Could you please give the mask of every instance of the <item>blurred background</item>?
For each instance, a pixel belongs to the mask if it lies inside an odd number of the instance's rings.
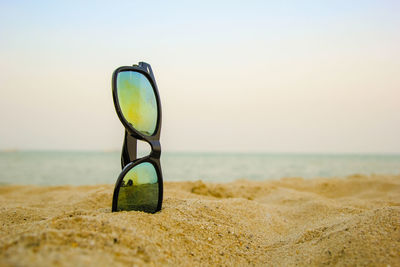
[[[203,1],[199,3],[192,1],[56,1],[0,1],[0,151],[0,183],[73,184],[114,183],[120,171],[119,160],[123,134],[123,128],[116,115],[111,97],[111,74],[115,68],[144,61],[152,65],[159,88],[163,108],[162,143],[163,151],[162,162],[165,180],[187,180],[230,181],[238,178],[271,179],[287,176],[318,177],[344,176],[354,173],[400,173],[400,15],[400,3],[396,1],[275,1]],[[142,146],[142,156],[147,148]]]

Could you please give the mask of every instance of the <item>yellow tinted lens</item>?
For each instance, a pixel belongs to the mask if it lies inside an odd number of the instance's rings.
[[[153,213],[157,210],[159,194],[158,175],[153,165],[148,162],[144,162],[130,169],[125,175],[120,186],[117,205],[117,210],[130,210],[143,211]]]
[[[156,131],[157,117],[158,115],[156,97],[153,89],[148,79],[141,73],[133,71],[124,71],[117,74],[117,89],[118,101],[124,118],[129,123],[138,131],[145,135],[151,136]]]

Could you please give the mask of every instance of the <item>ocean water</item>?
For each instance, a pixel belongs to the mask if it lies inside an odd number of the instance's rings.
[[[161,161],[164,181],[189,181],[200,180],[218,182],[226,182],[238,179],[260,180],[277,179],[284,177],[302,177],[306,178],[323,177],[341,177],[353,174],[400,174],[400,155],[339,155],[285,154],[244,154],[222,153],[162,153]],[[28,151],[26,152],[0,152],[0,184],[65,185],[114,184],[120,172],[120,152],[78,152],[60,151],[44,152]]]

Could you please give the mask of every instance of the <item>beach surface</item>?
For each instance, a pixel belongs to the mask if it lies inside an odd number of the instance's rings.
[[[165,182],[163,210],[155,215],[136,211],[111,213],[111,202],[113,185],[40,187],[36,186],[0,186],[0,266],[7,266],[162,266],[288,266],[345,265],[400,266],[400,175],[374,175],[368,176],[355,175],[343,178],[316,179],[284,178],[279,180],[258,182],[243,180],[223,184],[196,182]]]

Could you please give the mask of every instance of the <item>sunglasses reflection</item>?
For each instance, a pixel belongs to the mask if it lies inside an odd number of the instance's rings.
[[[125,183],[124,179],[121,184],[121,187],[132,186],[133,186],[133,182],[130,178],[126,184]]]
[[[122,181],[119,191],[118,200],[118,204],[117,209],[120,211],[124,210],[127,211],[133,210],[153,213],[157,210],[159,191],[159,186],[157,181],[156,183],[138,184],[134,185],[133,180],[129,179],[128,181]]]

